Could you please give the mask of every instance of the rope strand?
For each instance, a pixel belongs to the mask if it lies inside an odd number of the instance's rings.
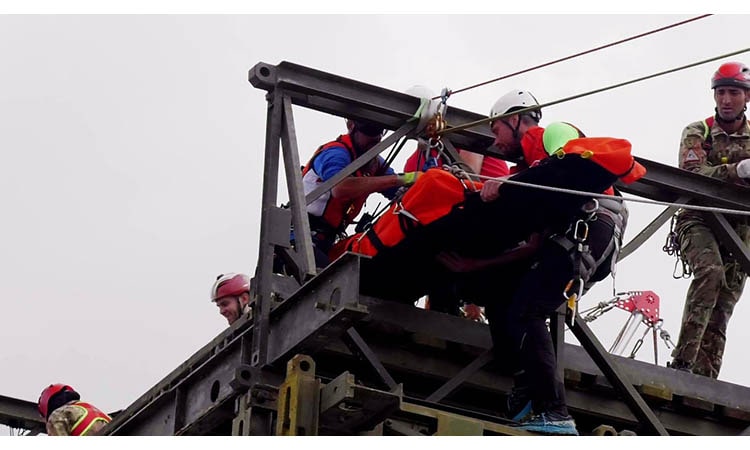
[[[486,180],[490,179],[499,181],[513,185],[556,192],[598,198],[603,198],[640,203],[649,204],[693,210],[728,214],[745,215],[750,216],[750,211],[737,210],[728,208],[710,207],[678,203],[673,203],[646,199],[618,197],[606,194],[588,192],[556,187],[540,185],[503,178],[496,178],[480,175],[471,174],[470,177],[475,177]]]
[[[643,33],[591,49],[574,54],[549,62],[528,68],[487,81],[456,90],[451,92],[451,95],[479,87],[518,75],[555,64],[561,62],[591,53],[617,45],[646,36],[695,21],[701,19],[711,16],[713,14],[704,14],[699,16],[666,26]],[[440,99],[442,96],[438,96],[433,99]]]
[[[518,114],[522,114],[534,110],[540,109],[606,91],[632,84],[649,79],[683,70],[732,56],[750,51],[750,47],[721,55],[708,59],[653,74],[616,84],[594,90],[543,104],[513,111],[505,114],[489,117],[453,127],[438,131],[438,135],[442,135],[463,130],[492,121]]]

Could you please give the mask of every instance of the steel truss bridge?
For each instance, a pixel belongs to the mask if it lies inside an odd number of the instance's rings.
[[[109,435],[520,435],[530,434],[510,427],[499,413],[513,381],[492,354],[489,328],[484,324],[361,294],[359,281],[367,259],[350,253],[316,274],[305,205],[404,137],[416,137],[418,122],[411,120],[421,101],[415,97],[287,62],[276,65],[259,62],[248,72],[251,85],[268,93],[259,259],[253,283],[256,304],[253,316],[238,320],[114,417],[104,432]],[[564,343],[564,315],[560,313],[550,321],[560,367],[565,379],[568,404],[582,435],[737,435],[750,433],[750,388],[609,354],[580,317],[570,329],[581,346]],[[292,105],[347,118],[373,120],[394,131],[323,186],[304,195]],[[635,184],[618,186],[623,192],[657,201],[750,211],[748,191],[723,182],[638,157],[649,173]],[[498,157],[488,125],[482,124],[443,136],[446,151],[459,161],[456,147]],[[44,431],[34,403],[0,396],[0,423],[36,434]],[[746,272],[750,274],[750,255],[722,213],[709,213],[711,225],[723,244],[732,250]],[[628,256],[671,218],[677,207],[669,206],[624,247],[620,258]],[[444,117],[449,124],[466,124],[487,117],[451,107]],[[287,209],[277,205],[279,162],[285,169],[290,205]],[[292,277],[272,273],[273,252],[284,256],[294,269]],[[289,225],[298,231],[296,249],[289,248]]]

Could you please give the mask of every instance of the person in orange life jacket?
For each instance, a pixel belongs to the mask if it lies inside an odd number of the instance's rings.
[[[536,145],[542,139],[534,140],[522,141],[527,132],[534,129],[544,131],[538,125],[542,114],[540,109],[532,109],[524,113],[512,115],[491,122],[492,131],[496,138],[493,144],[502,156],[516,164],[511,170],[505,162],[504,173],[498,177],[519,172],[521,168],[526,168],[538,160],[546,157],[546,153]],[[501,115],[515,111],[540,105],[531,92],[516,89],[508,92],[500,98],[492,108],[491,116]],[[430,295],[430,309],[453,314],[458,314],[459,309],[455,289],[451,280],[445,279],[447,286],[436,286],[433,294]],[[466,259],[451,252],[443,252],[438,255],[438,259],[447,266],[456,268],[465,263]],[[519,252],[505,253],[501,258],[505,258],[510,254],[517,256],[523,254],[528,256],[529,246]],[[497,262],[484,260],[481,264],[485,267],[492,267]],[[473,261],[473,270],[478,269],[479,262]],[[498,184],[489,183],[496,193]],[[412,157],[417,163],[418,150]]]
[[[399,188],[413,184],[418,176],[416,172],[397,174],[385,164],[384,159],[378,156],[351,176],[346,178],[307,206],[314,246],[316,266],[321,269],[329,264],[328,252],[339,236],[345,233],[346,229],[360,213],[365,201],[370,194],[377,192],[392,200]],[[314,154],[303,170],[303,186],[305,194],[310,193],[319,185],[336,175],[355,159],[369,150],[380,142],[385,130],[380,124],[365,120],[353,120],[347,119],[348,134],[339,136],[336,140],[323,145]]]
[[[211,289],[210,296],[211,300],[219,309],[219,314],[226,318],[229,325],[233,324],[236,321],[244,314],[251,314],[252,308],[250,301],[250,277],[244,274],[229,273],[218,275]]]
[[[38,408],[39,412],[46,422],[46,433],[51,436],[76,436],[97,435],[107,423],[111,422],[111,417],[89,403],[80,401],[80,395],[70,386],[63,384],[51,384],[41,392],[38,402]]]
[[[468,165],[472,172],[487,177],[503,177],[509,174],[508,164],[502,159],[459,149],[459,154],[464,162]],[[419,171],[423,172],[434,167],[442,167],[446,160],[444,156],[439,156],[437,149],[428,149],[428,143],[422,139],[418,139],[418,146],[414,153],[407,159],[403,171],[408,172]],[[460,303],[451,298],[452,292],[439,290],[429,298],[425,304],[426,309],[460,315]],[[465,303],[463,316],[471,320],[479,320],[483,314],[481,309],[477,305]]]
[[[728,322],[743,292],[747,276],[737,260],[718,240],[713,230],[706,222],[706,213],[687,209],[677,212],[675,229],[682,256],[692,270],[693,278],[686,295],[679,338],[672,353],[673,359],[667,366],[713,378],[719,377],[727,335]],[[750,124],[746,115],[747,105],[750,100],[750,68],[741,62],[728,62],[721,65],[714,74],[711,81],[715,106],[714,115],[704,120],[691,123],[682,131],[678,160],[680,168],[744,187],[750,186]],[[747,217],[727,215],[726,219],[745,245],[750,245],[750,222]]]
[[[485,305],[496,355],[501,361],[507,361],[514,375],[514,388],[508,400],[507,410],[509,417],[520,422],[520,428],[550,434],[577,434],[575,423],[567,411],[563,382],[558,376],[552,340],[545,321],[563,302],[562,292],[576,273],[576,260],[560,240],[536,236],[529,239],[528,244],[514,250],[519,258],[510,266],[492,268],[498,261],[480,261],[456,258],[442,260],[451,264],[450,268],[455,271],[480,270],[463,285],[463,297],[471,300],[473,296],[486,297],[475,301]],[[555,132],[549,132],[535,125],[541,117],[541,111],[532,110],[526,115],[512,115],[492,122],[491,128],[496,138],[495,145],[504,155],[517,162],[516,173],[535,165],[549,154],[556,154],[568,140],[580,137],[583,133],[568,124],[553,124]],[[609,262],[616,247],[610,244],[617,239],[614,222],[609,216],[602,214],[603,219],[589,223],[589,245],[594,265],[581,275],[588,285],[603,278],[609,273]],[[491,116],[500,115],[538,104],[530,93],[516,89],[500,98],[491,111]],[[480,197],[485,202],[492,202],[497,198],[500,181],[485,181]],[[632,181],[642,175],[645,169],[633,162],[634,173],[624,174],[624,182]],[[559,233],[556,237],[565,236],[565,230],[550,230]],[[624,224],[621,216],[620,221],[620,233]],[[528,140],[527,134],[536,138]]]
[[[488,177],[503,177],[509,174],[508,164],[502,159],[461,149],[457,150],[462,160],[473,173]],[[404,167],[404,172],[410,172],[419,171],[424,172],[433,167],[441,167],[448,161],[445,155],[441,155],[436,148],[430,149],[427,141],[419,138],[417,147],[412,155],[407,160]],[[460,301],[454,298],[454,294],[451,290],[437,287],[433,294],[429,296],[425,304],[426,309],[460,316]],[[422,86],[414,86],[406,92],[412,95],[420,97],[428,102],[426,106],[429,110],[436,110],[437,107],[432,99],[435,97],[433,92]],[[466,303],[464,307],[464,316],[471,320],[480,320],[483,311],[476,305]]]

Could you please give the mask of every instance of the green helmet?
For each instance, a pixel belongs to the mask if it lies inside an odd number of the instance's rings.
[[[545,130],[543,134],[543,145],[548,155],[552,155],[565,146],[568,141],[582,137],[585,135],[576,127],[566,122],[554,122],[545,127]]]

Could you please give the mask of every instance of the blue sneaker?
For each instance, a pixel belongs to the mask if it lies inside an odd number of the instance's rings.
[[[571,416],[564,416],[552,413],[543,413],[535,415],[516,426],[517,428],[548,435],[568,435],[579,436],[576,427],[575,422]]]
[[[521,422],[529,418],[533,414],[531,401],[528,395],[528,387],[524,386],[522,387],[513,387],[510,394],[507,399],[506,410],[506,417],[515,422]]]
[[[511,420],[515,422],[521,422],[531,417],[533,413],[532,408],[532,403],[529,399],[525,404],[517,405],[517,408],[509,408],[509,413],[512,414]]]

